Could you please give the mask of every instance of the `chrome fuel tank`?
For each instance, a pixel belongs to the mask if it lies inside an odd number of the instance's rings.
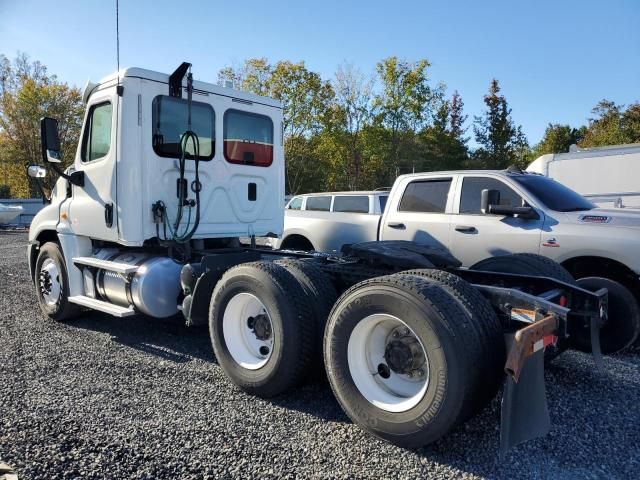
[[[95,289],[98,295],[111,303],[126,307],[133,304],[139,311],[151,316],[160,318],[172,316],[177,313],[178,298],[181,292],[180,279],[181,264],[168,257],[150,255],[142,252],[125,252],[114,249],[101,249],[92,256],[113,262],[139,266],[137,271],[128,278],[118,273],[100,269],[96,272],[95,281]]]

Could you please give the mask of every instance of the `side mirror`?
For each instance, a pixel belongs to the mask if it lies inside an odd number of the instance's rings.
[[[482,213],[487,214],[491,213],[491,206],[498,206],[500,202],[500,191],[492,189],[483,189],[481,193],[481,209]]]
[[[46,169],[38,165],[31,165],[29,166],[28,167],[28,176],[35,179],[44,178],[48,175]]]
[[[538,219],[539,217],[538,213],[530,206],[507,206],[499,205],[500,199],[500,192],[496,190],[483,189],[481,193],[481,209],[484,214],[490,214],[510,216],[518,215],[520,218],[527,219]]]
[[[41,144],[43,161],[51,163],[61,163],[62,159],[62,156],[58,131],[58,124],[57,120],[49,117],[45,117],[41,119],[40,128],[41,132]]]

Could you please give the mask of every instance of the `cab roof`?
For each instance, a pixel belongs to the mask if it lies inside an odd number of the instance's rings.
[[[117,81],[120,78],[139,78],[166,84],[168,85],[170,75],[165,73],[158,72],[136,67],[127,67],[111,74],[103,78],[97,83],[88,82],[83,93],[83,97],[86,101],[91,93],[97,86],[106,84]],[[197,80],[193,80],[193,85],[194,89],[209,93],[221,95],[261,104],[277,108],[282,108],[281,102],[272,98],[256,95],[251,93]],[[186,88],[186,79],[183,79],[183,88]]]

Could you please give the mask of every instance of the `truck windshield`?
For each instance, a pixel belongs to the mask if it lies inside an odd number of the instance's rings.
[[[533,194],[549,209],[560,212],[583,211],[594,209],[594,205],[578,193],[572,190],[560,183],[550,178],[538,175],[513,175],[511,178]]]

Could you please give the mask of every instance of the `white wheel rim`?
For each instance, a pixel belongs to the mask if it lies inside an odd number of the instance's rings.
[[[273,324],[265,306],[257,297],[249,293],[239,293],[230,300],[225,309],[223,316],[223,335],[228,350],[233,359],[242,367],[251,370],[256,370],[264,366],[271,356],[273,349]],[[250,325],[250,318],[256,319],[259,315],[264,326],[266,319],[271,332],[269,338],[261,338]]]
[[[60,298],[62,287],[60,277],[60,273],[56,264],[53,259],[49,258],[44,260],[39,273],[39,285],[41,294],[46,304],[50,306],[53,306],[57,304]]]
[[[356,326],[349,337],[348,346],[348,364],[350,373],[356,386],[365,399],[375,406],[385,411],[397,413],[406,411],[416,406],[422,399],[426,393],[429,382],[429,367],[427,355],[423,344],[408,325],[398,318],[387,314],[376,314],[363,318]],[[412,370],[408,373],[397,373],[390,369],[382,372],[389,375],[384,379],[378,371],[381,364],[388,367],[385,357],[385,350],[390,342],[398,339],[393,335],[400,335],[403,341],[412,342],[414,348],[421,348],[423,357],[418,368]]]

